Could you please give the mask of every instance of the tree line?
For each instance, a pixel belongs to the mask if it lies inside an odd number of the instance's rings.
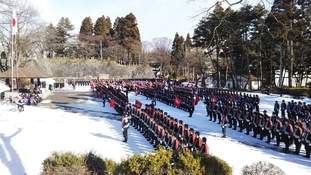
[[[52,24],[49,25],[46,30],[47,37],[45,42],[46,44],[46,50],[48,58],[58,57],[79,58],[83,58],[85,59],[92,58],[112,60],[124,65],[130,65],[139,64],[139,55],[141,48],[141,42],[140,35],[136,18],[134,14],[130,13],[124,17],[117,17],[113,25],[112,24],[110,18],[103,16],[99,17],[94,25],[90,16],[83,19],[78,36],[74,39],[71,38],[73,37],[69,32],[73,30],[73,26],[68,18],[61,18],[56,26]]]
[[[227,9],[223,8],[221,3],[216,3],[213,11],[209,11],[209,14],[201,19],[194,31],[192,42],[194,48],[200,47],[206,49],[205,53],[207,57],[213,57],[212,64],[215,70],[212,76],[217,80],[217,86],[225,87],[225,83],[228,78],[233,79],[233,88],[245,88],[240,86],[238,75],[246,75],[249,81],[254,76],[263,81],[265,85],[272,86],[279,83],[280,87],[284,82],[284,78],[279,82],[274,82],[275,70],[280,70],[280,74],[284,76],[284,70],[288,71],[288,86],[292,87],[292,77],[295,77],[298,86],[307,86],[301,82],[303,78],[310,74],[311,70],[311,63],[309,46],[311,41],[310,32],[310,1],[306,0],[274,0],[270,11],[266,9],[264,5],[259,3],[255,6],[245,3],[239,9],[235,10],[230,6]]]
[[[111,60],[123,65],[147,65],[151,63],[160,66],[158,76],[167,77],[183,77],[192,81],[197,81],[202,78],[212,77],[217,83],[217,87],[226,87],[226,80],[233,79],[232,88],[242,88],[239,76],[244,75],[249,81],[254,79],[262,81],[264,86],[282,85],[285,81],[275,82],[275,70],[279,70],[282,76],[285,69],[289,75],[289,86],[292,86],[291,76],[295,78],[299,86],[305,86],[301,80],[311,72],[310,49],[310,11],[309,0],[274,0],[271,5],[271,9],[267,9],[263,4],[251,5],[241,0],[231,4],[226,8],[219,2],[206,10],[204,16],[200,19],[193,32],[192,37],[189,33],[185,38],[177,33],[171,39],[163,37],[156,38],[151,41],[141,41],[138,23],[134,14],[130,13],[124,17],[117,17],[112,24],[110,16],[101,16],[94,21],[89,17],[83,18],[78,35],[72,34],[74,27],[68,18],[62,17],[56,25],[51,24],[47,25],[42,21],[36,8],[26,0],[0,0],[0,13],[1,17],[0,26],[0,44],[1,58],[11,58],[11,23],[12,9],[20,9],[17,13],[18,23],[18,32],[16,36],[16,59],[13,64],[22,66],[34,58],[73,58],[88,59],[93,58],[105,60]],[[2,60],[0,66],[2,72],[6,67]],[[233,9],[238,4],[242,6],[238,9]]]

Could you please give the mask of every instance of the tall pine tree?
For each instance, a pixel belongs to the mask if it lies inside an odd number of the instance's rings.
[[[124,60],[124,64],[129,65],[138,63],[139,52],[141,51],[141,40],[137,22],[135,15],[131,13],[126,16],[127,17],[118,18],[117,23],[115,23],[116,27],[115,32],[115,36],[118,40],[120,44],[121,45],[126,49],[127,55],[127,60]]]
[[[267,16],[266,23],[275,40],[279,45],[281,47],[285,50],[284,62],[288,71],[288,86],[292,88],[293,67],[295,63],[294,46],[294,40],[301,34],[302,30],[298,22],[301,17],[303,11],[301,9],[301,5],[297,4],[296,0],[275,0],[271,9],[271,13]],[[283,60],[279,60],[281,61],[280,65],[281,75],[283,69],[282,64]],[[281,79],[280,82],[284,82]],[[279,53],[282,54],[284,53]]]
[[[74,30],[74,26],[73,25],[70,21],[69,18],[62,17],[59,21],[56,27],[56,48],[57,46],[56,52],[57,56],[63,57],[66,56],[66,51],[65,51],[68,40],[72,37],[70,33],[70,32]]]
[[[179,36],[178,32],[177,34],[176,32],[172,45],[172,51],[171,56],[172,54],[171,63],[175,68],[180,74],[183,71],[180,69],[183,61],[184,61],[185,55],[185,49],[184,40],[183,36]]]
[[[109,17],[105,18],[105,16],[101,16],[103,17],[100,17],[96,20],[94,28],[94,32],[95,36],[106,36],[110,34],[111,26],[111,22]]]
[[[87,37],[93,36],[93,25],[91,17],[87,17],[83,19],[80,29],[79,35],[79,39],[83,39]]]

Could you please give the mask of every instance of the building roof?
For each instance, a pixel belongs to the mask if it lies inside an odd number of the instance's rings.
[[[53,76],[51,76],[46,74],[42,72],[37,72],[39,71],[32,70],[25,68],[13,68],[13,78],[48,78]],[[12,69],[8,69],[8,70],[2,73],[0,73],[0,78],[12,78]]]

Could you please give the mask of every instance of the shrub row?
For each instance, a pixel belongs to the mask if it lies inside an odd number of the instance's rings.
[[[176,151],[176,152],[165,150],[162,148],[148,153],[140,154],[135,154],[122,160],[120,164],[118,164],[112,160],[108,159],[103,159],[99,156],[91,152],[83,155],[76,155],[70,152],[60,153],[55,152],[43,162],[43,170],[42,175],[49,175],[62,173],[60,174],[74,175],[90,175],[95,174],[100,175],[109,174],[128,175],[126,174],[137,175],[143,174],[150,175],[160,174],[183,175],[215,175],[213,174],[222,175],[232,175],[232,168],[224,161],[212,155],[207,155],[194,152],[184,151]]]
[[[60,174],[69,175],[91,175],[95,174],[99,175],[110,174],[116,169],[117,165],[117,163],[109,159],[103,159],[99,156],[92,152],[80,155],[75,155],[74,153],[68,152],[63,153],[57,152],[53,152],[52,155],[43,161],[43,170],[42,175],[56,175]]]
[[[311,89],[309,88],[304,88],[294,87],[290,88],[285,86],[283,88],[282,86],[282,90],[279,86],[277,89],[278,92],[282,92],[282,94],[286,94],[291,95],[295,97],[305,96],[310,97],[311,97]]]

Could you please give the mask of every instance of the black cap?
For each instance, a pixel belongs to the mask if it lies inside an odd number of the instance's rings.
[[[263,112],[266,113],[268,111],[264,110]]]
[[[207,138],[206,140],[206,137],[203,137],[202,140],[204,142],[206,142]]]

